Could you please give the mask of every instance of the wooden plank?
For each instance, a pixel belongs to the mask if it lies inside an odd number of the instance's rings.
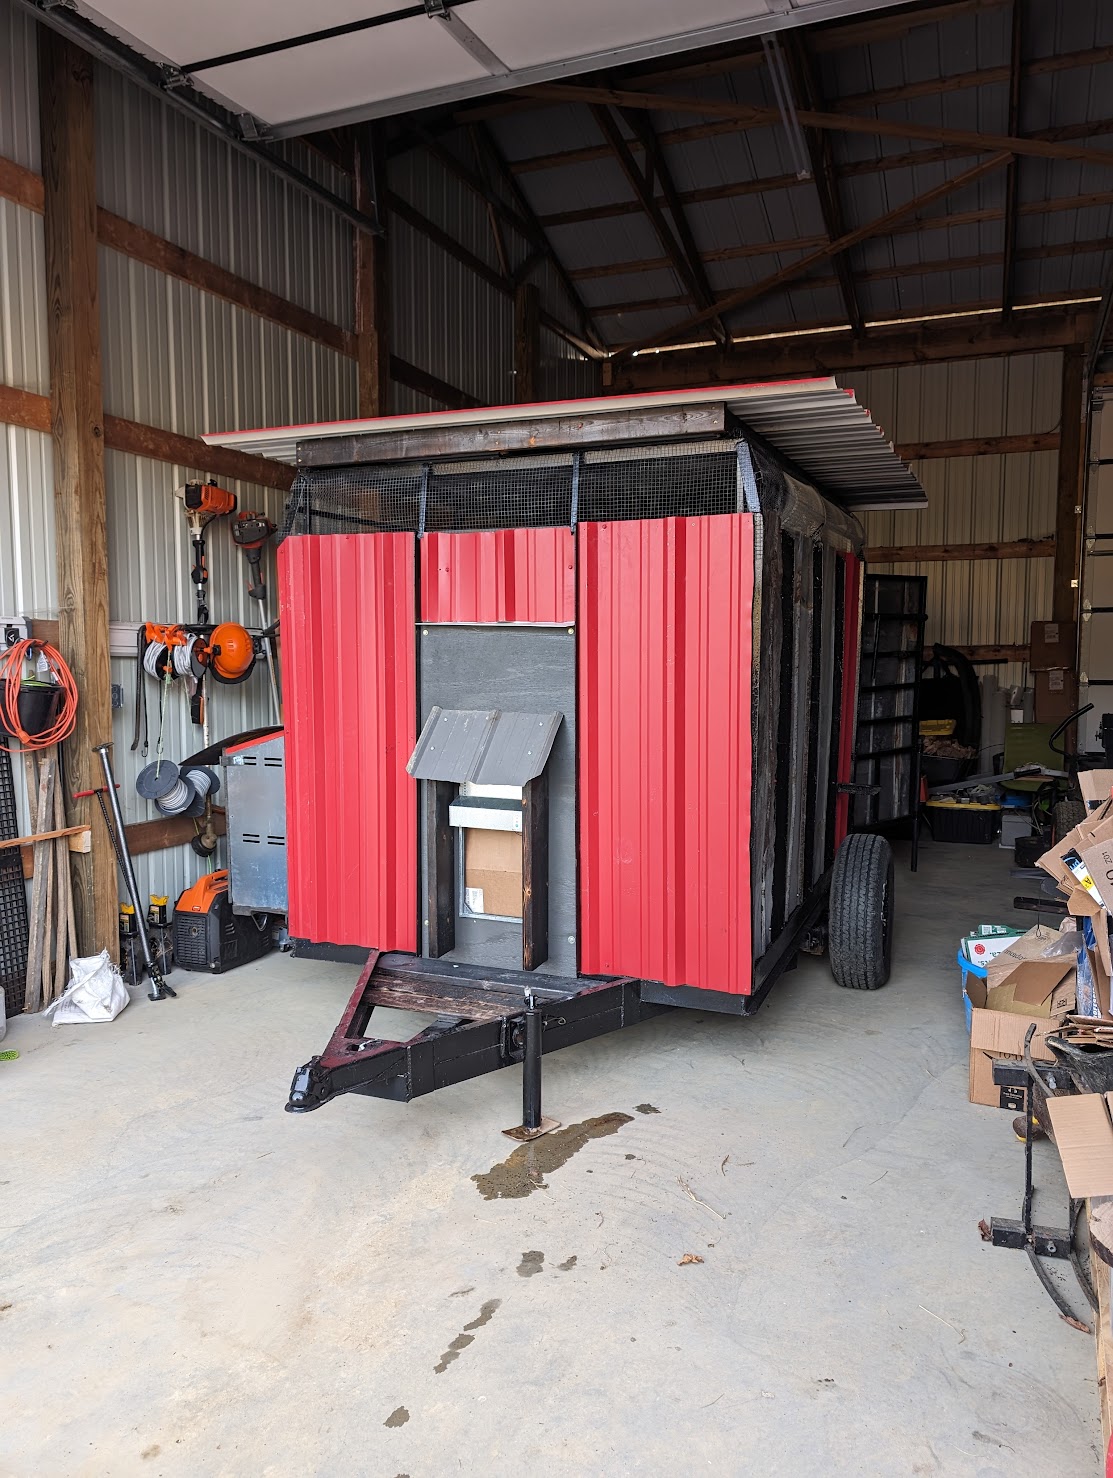
[[[456,895],[456,835],[449,821],[449,808],[455,796],[457,786],[441,781],[424,781],[423,785],[425,798],[425,866],[424,909],[428,957],[438,958],[455,948]]]
[[[684,320],[623,348],[618,353],[623,356],[667,342],[675,342],[691,329],[720,313],[747,305],[810,271],[812,267],[873,236],[885,234],[892,224],[1001,167],[1008,161],[1008,153],[999,153],[908,201],[883,215],[854,229],[838,239],[799,258],[759,281],[725,295],[718,299],[713,309],[703,309]]]
[[[999,9],[1008,0],[943,0],[943,3],[910,10],[902,8],[895,14],[834,23],[819,29],[813,35],[812,44],[815,51],[825,53],[862,46],[904,35],[911,30],[944,22],[962,15],[969,15]]]
[[[437,990],[431,981],[427,990],[415,988],[406,983],[381,979],[377,975],[365,996],[366,1003],[377,1007],[417,1012],[438,1016],[454,1016],[462,1020],[485,1021],[497,1021],[521,1011],[521,1002],[479,1000],[476,994],[466,995]]]
[[[1053,159],[1069,159],[1108,167],[1113,165],[1113,151],[1089,147],[1070,140],[1055,140],[950,128],[938,125],[802,109],[797,114],[801,125],[834,131],[946,143],[967,147],[978,153],[995,152]],[[598,103],[734,120],[739,127],[770,126],[780,124],[778,109],[709,98],[690,97],[589,85],[546,82],[524,88],[522,94],[550,102]]]
[[[570,446],[600,446],[622,442],[720,436],[727,432],[731,416],[722,402],[659,409],[643,407],[572,417],[543,418],[450,428],[431,426],[384,434],[360,434],[304,440],[298,444],[298,465],[304,467],[346,466],[365,462],[420,461],[448,455],[473,456],[532,451]]]
[[[247,481],[286,492],[292,484],[295,471],[285,464],[230,448],[208,446],[199,439],[140,424],[117,416],[105,415],[104,420],[104,444],[110,448],[137,456],[175,464],[209,474]]]
[[[24,848],[31,846],[34,842],[40,842],[62,838],[76,839],[80,838],[89,839],[91,829],[86,825],[57,828],[39,833],[32,833],[9,840],[4,838],[3,844],[4,848],[17,846]],[[78,846],[71,849],[77,851],[87,851],[88,847]]]
[[[97,784],[93,747],[112,740],[104,441],[99,318],[92,58],[62,36],[44,27],[38,35],[40,130],[44,187],[44,235],[47,294],[47,334],[50,369],[60,650],[73,672],[79,696],[74,734],[65,747],[67,787],[74,792]],[[91,955],[106,947],[114,959],[117,952],[117,888],[115,858],[105,846],[74,862],[74,905],[80,951]],[[90,823],[89,799],[74,803],[74,822]]]
[[[515,289],[514,304],[514,402],[524,404],[532,404],[540,398],[540,353],[539,290],[534,282],[520,282]]]
[[[75,834],[64,835],[56,845],[64,843],[69,853],[86,854],[92,850],[91,832],[88,826],[68,829]],[[20,848],[22,871],[25,880],[31,880],[34,875],[34,846],[25,842]]]
[[[1058,431],[1047,432],[898,444],[894,450],[906,461],[975,456],[1032,453],[1058,450],[1060,439]]]
[[[1080,596],[1081,514],[1086,448],[1086,357],[1084,351],[1071,349],[1064,354],[1061,385],[1060,420],[1061,430],[1056,498],[1055,555],[1052,582],[1052,620],[1065,622],[1077,620]]]
[[[129,850],[136,856],[188,844],[197,833],[197,827],[193,818],[178,816],[166,818],[159,818],[127,825],[125,829]],[[224,808],[213,806],[211,816],[214,833],[219,837],[227,833],[226,814]]]
[[[535,970],[547,960],[549,951],[549,817],[547,772],[543,772],[523,786],[522,876],[523,880],[522,923],[522,962],[524,970]]]
[[[38,432],[47,433],[51,432],[50,400],[48,396],[6,385],[0,385],[0,423],[14,425]]]
[[[1030,650],[1028,644],[981,644],[983,645],[953,646],[953,650],[958,651],[974,664],[1017,663],[1027,663]],[[923,653],[925,661],[932,657],[932,649],[928,646]]]
[[[161,237],[102,208],[97,213],[97,230],[100,243],[169,276],[182,281],[350,357],[355,354],[355,334]]]
[[[390,373],[394,380],[439,402],[448,409],[464,409],[478,407],[484,403],[478,398],[441,379],[437,376],[392,355],[390,359]]]
[[[355,306],[358,413],[361,417],[376,417],[390,414],[390,310],[388,241],[385,227],[381,235],[357,229],[354,233]],[[387,176],[380,126],[371,122],[356,129],[354,143],[355,204],[360,211],[384,218],[379,210],[380,196]]]
[[[1053,557],[1055,553],[1055,539],[1049,538],[989,543],[881,546],[869,548],[864,555],[868,563],[910,563],[964,561],[986,559],[996,560]]]
[[[615,366],[604,361],[604,384],[616,393],[726,384],[881,367],[1007,355],[1085,343],[1093,316],[1087,311],[1052,309],[1015,314],[1008,323],[1000,318],[996,304],[983,320],[937,321],[905,328],[900,324],[871,329],[857,340],[845,332],[778,340],[758,339],[750,344],[736,342],[729,351],[700,348],[667,353],[641,355]]]
[[[24,207],[41,214],[43,210],[43,197],[44,193],[42,177],[33,171],[7,158],[0,157],[0,195]]]

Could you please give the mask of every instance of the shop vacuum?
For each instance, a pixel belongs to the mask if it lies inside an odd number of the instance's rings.
[[[173,921],[173,952],[175,964],[186,970],[221,973],[261,957],[272,948],[272,924],[269,916],[263,915],[259,924],[254,915],[238,915],[233,913],[228,890],[228,870],[221,869],[206,875],[182,893],[176,903]]]

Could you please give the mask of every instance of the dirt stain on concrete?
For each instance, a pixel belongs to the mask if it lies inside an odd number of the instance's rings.
[[[576,1255],[572,1255],[564,1261],[558,1264],[559,1271],[569,1271],[576,1266],[578,1260]]]
[[[382,1424],[388,1428],[397,1428],[402,1426],[410,1420],[408,1409],[403,1406],[398,1406]]]
[[[463,1331],[452,1341],[447,1350],[443,1352],[439,1362],[434,1368],[434,1373],[444,1373],[450,1365],[458,1359],[461,1352],[474,1342],[474,1332],[488,1323],[501,1304],[501,1300],[493,1299],[484,1302],[478,1316],[464,1325]]]
[[[643,1115],[658,1114],[661,1112],[658,1108],[649,1103],[644,1103],[635,1106],[635,1111]]]
[[[542,1251],[524,1251],[521,1261],[516,1270],[520,1277],[527,1278],[543,1272],[545,1255]]]
[[[517,1147],[507,1159],[494,1165],[489,1172],[472,1176],[473,1180],[484,1199],[523,1198],[538,1190],[547,1188],[544,1177],[561,1167],[590,1140],[609,1136],[633,1120],[629,1114],[615,1112],[585,1120]]]
[[[152,1444],[141,1452],[140,1457],[145,1460],[153,1459],[159,1455],[161,1449],[159,1444]]]

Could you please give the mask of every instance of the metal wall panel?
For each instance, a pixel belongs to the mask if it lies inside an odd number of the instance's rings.
[[[588,974],[623,974],[678,985],[746,994],[752,990],[750,855],[752,609],[754,586],[754,520],[749,514],[580,525],[580,758],[581,970]]]
[[[353,228],[330,209],[190,119],[140,89],[112,69],[97,66],[95,75],[98,202],[106,209],[346,328],[354,326],[353,271],[337,271],[338,263],[351,264]]]
[[[43,221],[40,215],[5,199],[0,199],[0,365],[0,379],[7,385],[41,394],[49,394],[49,374],[46,332],[45,270]]]
[[[1054,352],[839,375],[898,444],[1052,431],[1059,425],[1061,354]],[[980,543],[1047,537],[1054,533],[1057,453],[1051,452],[922,460],[911,464],[928,494],[929,506],[924,510],[868,513],[864,517],[868,546]],[[871,564],[870,571],[926,574],[928,582],[926,641],[952,645],[1027,644],[1031,621],[1051,616],[1051,558]],[[1015,662],[992,669],[1001,686],[1025,683],[1028,669]]]
[[[0,616],[53,617],[57,604],[54,546],[54,504],[52,492],[52,441],[48,435],[9,425],[0,425]]]
[[[420,620],[431,623],[572,623],[575,619],[575,550],[572,530],[556,528],[523,528],[481,532],[431,533],[422,538],[420,550],[421,573]]]
[[[35,41],[35,23],[27,12],[8,0],[0,0],[0,155],[37,172],[40,166],[38,111],[37,51]]]
[[[284,652],[290,931],[293,937],[328,943],[414,951],[417,947],[417,786],[404,769],[416,741],[416,695],[414,535],[398,534],[301,536],[284,541],[279,554]]]

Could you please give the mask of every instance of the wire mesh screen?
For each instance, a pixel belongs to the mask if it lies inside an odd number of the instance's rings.
[[[403,531],[417,532],[570,526],[578,522],[651,518],[737,512],[743,506],[739,489],[738,439],[726,438],[710,441],[446,463],[372,464],[300,471],[289,496],[282,534]]]
[[[28,922],[26,893],[19,848],[4,848],[3,840],[19,836],[11,758],[6,739],[0,738],[0,987],[3,991],[6,1015],[12,1016],[22,1011],[25,1002],[28,938]]]

